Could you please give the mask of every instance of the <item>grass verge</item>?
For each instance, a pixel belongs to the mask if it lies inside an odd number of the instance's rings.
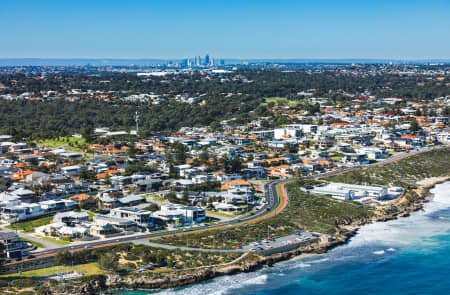
[[[19,238],[23,241],[29,242],[30,243],[35,246],[39,248],[47,248],[44,245],[38,242],[28,239],[24,238]]]
[[[71,242],[67,240],[54,238],[52,237],[39,237],[42,239],[55,244],[64,245],[69,245]]]
[[[55,275],[62,272],[69,272],[75,270],[80,272],[86,275],[93,275],[102,274],[106,271],[101,270],[96,262],[91,263],[83,264],[73,266],[75,267],[69,266],[57,266],[28,271],[22,272],[21,277],[37,277]],[[12,273],[14,274],[0,275],[0,277],[15,277],[20,275],[17,273]]]

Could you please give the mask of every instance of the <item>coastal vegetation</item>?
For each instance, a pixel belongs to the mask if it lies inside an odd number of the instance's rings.
[[[341,182],[355,184],[394,186],[402,187],[406,189],[416,187],[416,182],[425,178],[441,176],[450,174],[450,147],[433,150],[402,159],[385,165],[358,169],[325,178],[325,180],[335,182]]]
[[[359,220],[360,221],[368,219],[372,216],[371,210],[357,202],[347,201],[340,201],[323,196],[319,196],[313,195],[301,190],[302,183],[298,182],[292,182],[287,185],[287,191],[289,195],[289,204],[287,208],[279,214],[257,223],[244,224],[234,227],[221,228],[183,235],[167,236],[152,240],[159,243],[197,248],[224,249],[231,249],[270,237],[274,238],[295,233],[301,231],[316,232],[330,234],[334,234],[338,231],[340,226],[346,225]]]
[[[57,255],[51,258],[54,267],[61,266],[58,268],[45,268],[39,272],[39,270],[27,272],[30,276],[38,276],[49,275],[53,272],[59,271],[60,273],[64,268],[68,271],[82,269],[89,266],[90,274],[113,273],[129,274],[141,270],[138,272],[167,272],[192,268],[203,267],[231,262],[237,258],[242,254],[237,252],[223,253],[191,251],[186,251],[178,249],[163,249],[143,245],[125,244],[121,244],[99,249],[88,249],[70,252],[66,251],[58,252]],[[95,273],[92,270],[94,265],[92,264],[94,262],[99,271]],[[34,262],[30,261],[25,263],[24,268]],[[7,277],[14,277],[14,274],[8,274]],[[66,267],[72,267],[70,270]]]
[[[148,279],[159,279],[167,277],[190,274],[197,269],[218,265],[225,265],[237,260],[242,253],[223,253],[191,251],[161,249],[143,245],[135,245],[130,243],[111,246],[99,249],[86,249],[78,251],[68,251],[60,252],[45,263],[54,266],[41,268],[37,267],[33,270],[21,272],[6,274],[0,276],[0,294],[22,294],[21,291],[26,291],[30,294],[53,294],[62,290],[74,290],[80,286],[92,282],[104,282],[107,276],[118,276],[124,278],[144,277]],[[49,278],[58,274],[69,273],[79,271],[83,276],[79,278],[74,278],[69,281],[59,281]],[[32,264],[32,261],[27,261],[21,268],[25,268]],[[73,294],[94,294],[84,290]],[[9,283],[1,279],[7,279]]]
[[[286,184],[289,198],[289,206],[281,213],[258,223],[241,225],[236,227],[215,229],[191,234],[184,236],[168,236],[159,238],[153,241],[174,245],[216,249],[230,249],[269,237],[276,237],[294,233],[298,231],[306,231],[332,234],[339,230],[340,226],[348,225],[354,223],[366,223],[376,214],[374,209],[353,201],[339,201],[326,196],[311,195],[300,188],[306,184],[312,184],[311,180],[302,180]],[[429,177],[445,175],[450,174],[450,148],[443,148],[422,153],[381,166],[374,166],[355,170],[325,178],[328,181],[358,184],[399,186],[406,189],[403,200],[402,206],[408,206],[413,204],[418,195],[413,189],[416,181]],[[399,208],[392,205],[382,210],[382,214],[398,212]]]

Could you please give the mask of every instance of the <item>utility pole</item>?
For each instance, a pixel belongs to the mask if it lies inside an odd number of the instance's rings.
[[[137,110],[135,115],[136,127],[136,137],[138,137],[139,129],[139,113]]]

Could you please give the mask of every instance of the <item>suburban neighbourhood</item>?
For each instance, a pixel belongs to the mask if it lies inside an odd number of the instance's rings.
[[[18,94],[19,81],[9,79],[0,92],[0,100],[10,107],[20,103],[35,105],[57,105],[63,109],[89,106],[124,110],[127,126],[105,124],[79,128],[67,124],[57,135],[53,125],[28,133],[9,127],[0,137],[0,242],[2,246],[4,275],[41,270],[54,276],[48,265],[54,259],[67,266],[71,258],[72,267],[60,272],[55,279],[65,281],[91,273],[117,270],[114,265],[106,265],[106,261],[120,259],[122,272],[133,273],[147,272],[155,268],[167,271],[186,268],[185,259],[166,260],[179,252],[211,254],[216,264],[230,263],[242,255],[265,257],[340,243],[348,233],[340,227],[347,222],[344,215],[315,227],[316,218],[323,218],[319,210],[334,206],[340,209],[324,215],[347,213],[357,220],[369,220],[376,213],[411,195],[411,187],[400,177],[387,182],[385,174],[378,175],[378,181],[368,181],[366,174],[352,172],[386,165],[433,151],[444,151],[450,142],[449,111],[450,99],[449,95],[430,98],[395,97],[379,95],[378,90],[361,89],[356,92],[332,89],[327,93],[315,88],[308,88],[288,96],[266,97],[260,99],[255,110],[235,103],[249,98],[244,93],[220,93],[214,99],[224,104],[230,98],[230,109],[237,117],[215,118],[211,124],[188,123],[189,117],[181,113],[169,130],[154,131],[160,122],[148,117],[153,108],[175,107],[194,109],[215,106],[207,92],[163,92],[117,91],[96,90],[99,84],[110,84],[109,80],[83,78],[93,89],[66,88],[73,83],[69,75],[60,82],[65,91],[49,89]],[[211,83],[254,84],[247,69],[209,64],[196,66],[190,62],[184,65],[142,72],[128,68],[126,75],[142,84],[154,79],[160,84],[177,85],[182,76],[186,84],[192,74],[203,86]],[[137,263],[124,254],[109,257],[107,252],[75,259],[77,251],[100,251],[110,249],[149,247],[153,251],[166,251],[160,263],[147,259]],[[400,77],[427,77],[435,83],[448,83],[448,70],[407,67],[403,72],[399,68],[378,66],[377,71]],[[315,75],[369,75],[373,68],[349,66],[330,69],[314,68]],[[305,210],[314,223],[303,226],[292,226],[283,214],[292,214],[292,210]],[[39,83],[57,78],[56,69],[49,67],[37,77],[31,69],[16,69]],[[227,230],[238,231],[253,224],[259,228],[250,234],[236,233],[226,239]],[[76,271],[74,264],[89,266],[89,271]],[[310,204],[307,198],[321,200],[322,205]],[[274,216],[284,216],[283,223],[272,221]],[[280,69],[266,68],[278,75]],[[200,268],[211,262],[201,260]],[[389,173],[399,172],[389,168]]]
[[[449,144],[450,130],[444,111],[450,99],[442,97],[427,102],[397,98],[377,98],[366,92],[361,93],[346,105],[332,104],[325,98],[316,98],[312,89],[301,94],[317,108],[314,112],[302,110],[295,104],[283,104],[282,98],[271,99],[273,116],[260,117],[242,125],[236,125],[232,119],[220,121],[220,132],[207,127],[183,127],[171,134],[144,138],[137,136],[138,128],[130,133],[136,138],[131,141],[124,140],[125,131],[110,131],[108,127],[98,126],[87,139],[80,134],[50,140],[21,142],[6,134],[0,136],[2,191],[0,195],[0,217],[5,233],[13,243],[26,236],[53,247],[116,236],[166,230],[238,218],[256,213],[265,203],[264,182],[276,179],[303,178],[347,168],[362,166],[382,161],[400,153],[406,153],[432,146]],[[371,205],[398,197],[404,190],[400,187],[381,187],[359,186],[336,183],[322,183],[305,187],[309,193],[328,195],[339,199],[359,201]],[[12,260],[34,255],[31,245],[26,242],[7,248],[6,256]],[[404,105],[396,114],[385,111],[397,101]],[[278,117],[286,118],[286,123],[274,128],[267,128]],[[433,108],[434,113],[428,116],[420,112],[426,108]],[[91,143],[93,138],[102,139],[106,144]]]

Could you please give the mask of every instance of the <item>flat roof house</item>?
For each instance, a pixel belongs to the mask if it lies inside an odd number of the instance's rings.
[[[122,207],[123,206],[135,206],[144,202],[145,202],[145,198],[135,195],[130,195],[119,199],[118,200]]]
[[[72,166],[66,166],[61,168],[61,170],[64,175],[68,175],[71,176],[80,174],[82,170],[82,167],[78,165],[74,165]]]
[[[127,219],[109,216],[103,215],[95,215],[93,219],[93,223],[90,230],[91,235],[96,236],[108,234],[120,233],[124,233],[135,232],[137,229],[137,225],[134,221]],[[111,231],[111,227],[115,229]]]
[[[175,204],[169,204],[167,205],[161,205],[161,209],[153,213],[153,216],[160,218],[165,221],[169,223],[173,223],[181,225],[184,224],[189,224],[202,222],[206,217],[206,211],[204,208],[192,206],[186,206]]]
[[[27,242],[20,240],[19,235],[14,232],[0,232],[0,243],[3,247],[3,251],[6,255],[6,257],[11,258],[21,258],[23,255],[27,246]]]
[[[152,228],[154,229],[159,228],[162,223],[159,218],[152,217],[152,212],[145,210],[138,209],[127,207],[119,207],[111,210],[110,215],[112,217],[120,218],[130,220],[134,222],[139,226],[148,229]]]
[[[139,192],[150,192],[158,190],[162,185],[162,180],[160,179],[145,179],[135,182],[135,184]]]

